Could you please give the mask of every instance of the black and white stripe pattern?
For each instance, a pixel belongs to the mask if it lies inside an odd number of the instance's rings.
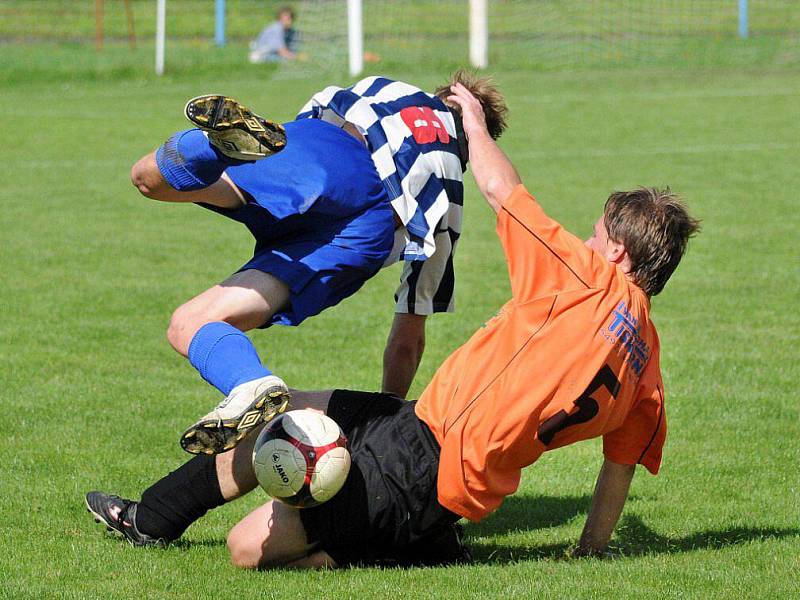
[[[347,122],[354,124],[365,137],[375,165],[394,210],[403,225],[395,234],[395,246],[384,267],[400,260],[406,261],[396,295],[396,312],[425,315],[437,312],[453,311],[454,289],[453,255],[461,230],[463,199],[463,174],[458,141],[458,133],[453,116],[440,99],[404,82],[393,81],[383,77],[368,77],[345,89],[331,86],[314,95],[298,114],[297,118],[318,118],[342,126]],[[401,112],[412,107],[429,108],[447,131],[446,142],[439,140],[418,144],[413,133],[402,117]]]
[[[425,261],[405,261],[400,283],[395,295],[396,308],[394,312],[423,315],[427,315],[439,312],[454,312],[455,278],[453,259],[460,233],[462,206],[455,204],[451,204],[448,212],[439,224],[434,233],[435,253]],[[400,257],[405,238],[401,229],[395,235],[395,248],[384,266],[392,265]]]

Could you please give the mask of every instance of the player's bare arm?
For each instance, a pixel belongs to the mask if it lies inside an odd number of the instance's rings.
[[[425,346],[425,333],[426,315],[419,315],[396,312],[384,352],[383,361],[383,371],[382,392],[391,393],[404,398],[406,397],[423,355]]]
[[[618,464],[605,458],[599,474],[595,489],[589,514],[578,545],[573,554],[577,556],[585,556],[602,555],[609,541],[621,514],[628,495],[629,488],[635,471],[635,465]]]
[[[504,200],[509,197],[514,188],[521,183],[520,177],[509,159],[496,143],[489,133],[481,103],[462,85],[458,83],[451,87],[452,95],[448,97],[448,101],[455,103],[461,108],[464,130],[468,138],[470,162],[474,178],[481,192],[495,212],[499,211]]]

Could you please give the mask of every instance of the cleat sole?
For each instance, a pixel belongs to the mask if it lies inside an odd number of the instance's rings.
[[[285,412],[289,405],[290,395],[284,390],[269,389],[257,396],[251,404],[238,418],[200,422],[192,426],[181,436],[180,443],[185,451],[192,454],[218,454],[231,450],[253,430],[262,424]]]
[[[230,156],[244,160],[255,160],[275,154],[286,146],[286,137],[284,128],[279,124],[260,117],[234,99],[226,96],[212,94],[193,98],[187,103],[184,111],[187,118],[202,130],[209,132],[209,141],[224,153]]]

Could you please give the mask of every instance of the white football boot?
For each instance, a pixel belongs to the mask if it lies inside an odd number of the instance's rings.
[[[217,407],[185,431],[181,437],[180,443],[184,450],[193,454],[218,454],[232,449],[256,427],[286,410],[290,399],[288,388],[275,374],[237,385]]]
[[[207,133],[210,143],[226,156],[239,160],[250,161],[257,160],[275,154],[286,146],[286,136],[283,126],[260,116],[230,97],[212,94],[199,96],[188,101],[184,110],[186,117],[194,124]]]

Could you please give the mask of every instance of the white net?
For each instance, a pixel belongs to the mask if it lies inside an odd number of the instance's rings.
[[[693,66],[776,64],[800,64],[800,0],[749,0],[747,40],[739,37],[739,2],[729,0],[489,0],[489,63],[493,69],[551,69],[632,65]],[[445,70],[465,65],[469,57],[469,0],[363,0],[364,49],[368,67],[372,58],[385,70],[423,68]],[[307,0],[295,3],[299,14],[298,24],[311,63],[330,68],[346,64],[347,20],[345,0]]]
[[[524,69],[603,68],[623,65],[708,66],[800,65],[800,0],[749,0],[749,38],[739,38],[739,0],[489,0],[489,64],[492,69]],[[215,20],[213,0],[167,0],[167,71],[171,73],[201,69],[240,68],[246,60],[248,42],[275,17],[276,10],[286,4],[296,9],[299,49],[308,60],[276,67],[283,75],[306,74],[310,69],[327,71],[339,78],[347,73],[347,0],[227,0],[226,23],[227,45],[223,50],[214,45]],[[469,63],[469,0],[363,0],[365,68],[370,71],[447,71]],[[95,0],[0,0],[0,47],[47,45],[93,49],[96,31]],[[127,53],[129,29],[124,0],[104,0],[103,25],[105,54],[94,63],[122,61],[127,65],[150,64],[155,24],[155,0],[129,0],[140,54]]]
[[[749,0],[748,39],[739,37],[739,3],[735,0],[586,0],[571,2],[547,0],[501,0],[490,2],[490,63],[497,65],[550,69],[568,66],[610,66],[626,64],[641,64],[675,66],[730,65],[797,61],[800,54],[800,3],[795,0]]]

